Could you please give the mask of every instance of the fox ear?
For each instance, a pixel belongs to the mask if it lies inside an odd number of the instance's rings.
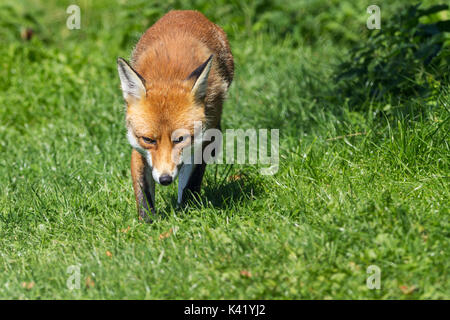
[[[208,87],[208,79],[209,73],[211,68],[213,55],[211,55],[206,61],[195,70],[191,74],[188,78],[188,80],[192,79],[196,79],[191,91],[197,101],[202,101],[205,99],[207,87]]]
[[[128,103],[131,103],[140,100],[144,98],[146,94],[145,84],[145,80],[122,58],[117,58],[118,71],[121,83],[121,87],[125,101]]]

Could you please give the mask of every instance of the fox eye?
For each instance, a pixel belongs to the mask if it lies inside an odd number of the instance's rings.
[[[156,144],[156,140],[151,139],[151,138],[146,137],[142,137],[142,140],[147,144],[152,144],[152,145]]]
[[[182,142],[186,140],[186,137],[184,136],[180,136],[180,137],[172,141],[174,144],[177,144]]]

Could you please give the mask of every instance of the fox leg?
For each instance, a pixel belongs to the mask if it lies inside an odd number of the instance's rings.
[[[186,191],[190,191],[194,196],[200,194],[201,185],[206,167],[206,164],[202,156],[202,162],[199,164],[184,164],[180,170],[179,174],[178,197],[178,206],[183,202],[187,195]],[[218,150],[212,150],[211,156],[215,157],[217,152],[221,152]],[[204,148],[210,143],[204,143],[201,151],[203,156]],[[219,118],[219,123],[216,128],[221,131],[220,120],[220,115]],[[194,158],[192,158],[190,163],[194,163]],[[220,142],[220,146],[222,137],[219,135]]]
[[[200,192],[201,186],[201,185],[206,167],[206,163],[201,163],[203,164],[196,165],[196,166],[193,171],[188,183],[186,187],[186,190],[190,190],[191,192],[195,194]]]
[[[153,215],[155,214],[155,208],[154,204],[155,198],[155,183],[152,177],[151,173],[151,169],[145,160],[140,153],[133,149],[131,159],[131,171],[136,202],[137,207],[140,219],[142,219],[147,222],[151,221],[150,220],[149,213]]]
[[[178,194],[177,205],[181,205],[184,199],[185,193],[184,195],[185,190],[189,183],[189,181],[197,165],[193,164],[183,164],[180,170],[179,175],[178,190]]]
[[[187,194],[188,189],[192,194],[197,194],[200,192],[201,184],[206,166],[206,162],[201,164],[184,164],[180,170],[179,176],[178,193],[178,202],[177,200],[178,205],[182,204],[185,199]]]

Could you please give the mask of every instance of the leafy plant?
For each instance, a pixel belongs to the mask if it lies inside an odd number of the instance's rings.
[[[450,52],[448,46],[448,31],[450,31],[450,20],[442,20],[436,17],[438,13],[448,9],[448,5],[438,5],[425,9],[421,9],[420,4],[406,7],[387,21],[382,21],[381,30],[374,31],[373,35],[350,51],[350,59],[340,64],[337,78],[341,94],[350,98],[351,104],[355,106],[366,100],[368,95],[374,100],[380,101],[399,100],[413,96],[428,96],[436,93],[449,69]],[[429,19],[430,23],[420,23],[425,19]]]

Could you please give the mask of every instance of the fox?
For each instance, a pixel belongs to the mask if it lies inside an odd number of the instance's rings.
[[[183,204],[188,194],[199,195],[206,166],[204,159],[197,163],[185,155],[186,151],[197,148],[204,150],[208,145],[207,141],[198,141],[195,130],[195,124],[200,122],[202,129],[221,129],[222,108],[234,75],[234,61],[227,35],[222,29],[199,12],[190,10],[174,10],[167,13],[145,31],[138,41],[131,55],[130,63],[119,57],[117,63],[120,85],[126,107],[125,118],[128,141],[132,148],[131,155],[131,175],[139,218],[149,222],[156,213],[155,200],[155,185],[168,186],[179,176],[177,205]]]

